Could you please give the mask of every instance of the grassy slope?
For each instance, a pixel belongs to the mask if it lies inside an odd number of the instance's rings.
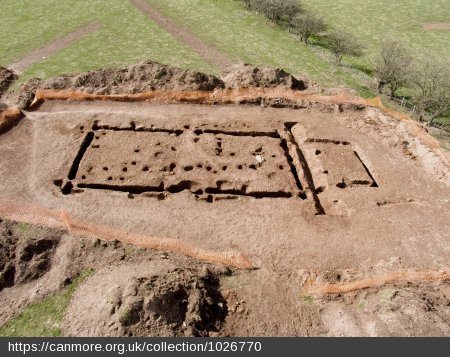
[[[450,54],[450,30],[426,30],[421,26],[425,23],[444,22],[450,22],[450,0],[398,0],[394,1],[390,0],[301,0],[307,5],[325,17],[328,24],[342,28],[352,33],[368,46],[366,56],[361,61],[367,63],[368,59],[376,54],[384,38],[400,40],[418,56],[431,54],[443,58],[448,58]]]
[[[64,1],[52,0],[21,0],[21,7],[13,0],[0,0],[0,17],[4,24],[0,44],[0,65],[6,65],[29,51],[65,34],[94,19],[100,19],[104,24],[103,28],[25,71],[20,82],[32,77],[44,78],[63,73],[84,71],[95,68],[132,63],[144,59],[151,59],[176,66],[217,74],[219,70],[206,62],[153,23],[126,0],[68,0]],[[205,41],[214,45],[237,61],[283,68],[294,73],[304,73],[327,88],[343,85],[356,89],[363,97],[375,94],[366,88],[371,78],[359,71],[346,66],[336,67],[329,52],[316,46],[306,46],[262,17],[245,10],[239,0],[147,0],[161,10],[164,14],[180,23]],[[347,58],[344,62],[367,68],[383,37],[399,38],[404,42],[410,44],[417,54],[428,53],[449,57],[450,31],[425,31],[420,24],[427,22],[445,22],[450,18],[450,3],[446,0],[437,0],[430,2],[423,0],[401,0],[394,2],[387,0],[302,0],[327,18],[329,24],[347,29],[369,45],[367,55],[360,59]]]
[[[86,270],[64,290],[46,298],[39,302],[26,307],[19,315],[0,327],[0,337],[9,336],[24,337],[43,336],[41,337],[57,336],[61,336],[61,323],[66,309],[74,292],[78,286],[86,277],[93,272],[90,270]]]
[[[293,73],[304,73],[314,80],[325,86],[331,86],[346,85],[357,89],[362,94],[366,93],[361,84],[342,68],[337,67],[327,61],[322,59],[309,48],[290,35],[261,16],[257,15],[246,10],[238,0],[222,0],[218,1],[200,0],[146,0],[161,10],[164,15],[173,19],[207,42],[214,45],[221,51],[237,61],[243,61],[258,65],[264,65],[283,68]]]
[[[371,61],[376,55],[381,44],[384,39],[394,39],[402,43],[411,50],[414,55],[418,57],[431,55],[450,60],[450,30],[425,30],[422,25],[428,23],[450,22],[450,0],[399,0],[395,1],[389,0],[303,0],[309,7],[324,16],[329,25],[345,29],[353,34],[367,45],[366,55],[359,59],[350,59],[350,63],[364,67],[371,66]],[[450,117],[437,120],[446,125],[450,125]]]
[[[7,65],[33,49],[40,47],[54,39],[71,32],[86,23],[97,19],[103,21],[103,28],[26,70],[21,80],[33,77],[43,78],[67,72],[79,72],[101,67],[133,63],[146,58],[184,68],[193,68],[208,72],[217,72],[217,68],[209,64],[152,22],[143,14],[127,1],[121,0],[40,0],[21,0],[19,7],[16,0],[0,0],[0,18],[2,22],[2,36],[0,36],[0,65]]]

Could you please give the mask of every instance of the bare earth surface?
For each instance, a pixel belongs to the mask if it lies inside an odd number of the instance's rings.
[[[391,118],[372,106],[311,102],[293,103],[280,98],[267,103],[241,95],[239,102],[206,105],[182,103],[48,100],[32,111],[23,110],[23,118],[0,135],[0,212],[11,213],[16,205],[34,205],[57,212],[55,219],[66,221],[66,228],[49,219],[37,226],[0,219],[0,325],[17,315],[25,306],[61,289],[87,267],[96,271],[78,287],[65,313],[62,334],[74,336],[389,336],[447,336],[450,332],[450,219],[450,184],[448,162],[435,150],[414,133],[405,121]],[[225,87],[259,86],[255,80],[275,76],[268,83],[292,89],[293,79],[277,72],[239,69],[238,74],[226,74],[227,80],[172,70],[148,62],[115,72],[107,70],[27,84],[26,98],[30,99],[38,86],[57,89],[76,88],[89,93],[119,93],[122,87],[135,94],[145,84],[132,82],[140,73],[153,78],[151,88],[190,89],[205,86],[213,94]],[[150,237],[168,238],[211,252],[240,252],[251,262],[255,269],[240,270],[189,258],[181,254],[141,248],[115,241],[102,241],[76,236],[67,217],[77,217],[87,222]],[[343,287],[338,293],[328,293],[316,286]],[[18,211],[16,221],[27,222]],[[117,82],[107,82],[120,72]]]
[[[450,23],[426,23],[428,24],[424,24],[423,27],[428,30],[446,30],[450,29]]]
[[[225,68],[234,62],[224,54],[220,52],[210,44],[207,44],[184,28],[166,17],[158,10],[145,0],[130,0],[135,6],[149,17],[153,21],[180,41],[184,43],[210,63],[215,65],[221,69]]]
[[[98,30],[102,25],[100,21],[93,21],[83,26],[77,30],[65,36],[59,38],[40,48],[28,53],[23,57],[10,65],[8,67],[18,73],[22,72],[33,64],[40,61],[54,53],[55,53],[77,41],[81,38],[89,34]]]
[[[12,130],[1,136],[1,198],[33,202],[52,209],[64,210],[86,220],[155,236],[177,238],[211,250],[237,250],[244,253],[259,269],[221,278],[221,293],[227,301],[228,314],[220,330],[220,334],[269,335],[306,335],[310,334],[351,335],[431,335],[448,333],[448,286],[440,283],[419,283],[417,288],[396,286],[366,292],[323,302],[320,298],[302,296],[300,292],[305,272],[350,269],[372,273],[376,264],[386,271],[392,270],[388,262],[394,259],[398,265],[393,268],[438,269],[449,264],[449,187],[428,172],[400,146],[396,146],[389,120],[370,110],[329,113],[312,110],[294,110],[239,106],[163,105],[140,103],[83,103],[47,102],[37,112],[31,112]],[[121,292],[129,280],[116,281],[117,272],[108,268],[100,271],[82,285],[79,299],[73,299],[65,324],[68,334],[123,334],[119,313],[111,315],[108,305],[90,300],[91,287],[101,288],[94,280],[109,281],[97,274],[110,274]],[[162,267],[148,263],[138,270],[131,261],[124,276],[150,280],[144,271],[160,276]],[[102,329],[96,320],[90,325],[80,313],[89,306],[96,311],[88,314],[105,321]],[[87,135],[93,139],[85,149],[75,173],[73,166]],[[170,333],[160,327],[136,328],[135,333]],[[433,309],[428,311],[418,293],[433,296]],[[147,300],[143,291],[139,308],[145,316]],[[362,299],[368,307],[362,314],[354,305]],[[402,312],[391,313],[384,301],[386,295],[387,302]],[[62,190],[61,183],[71,182],[72,189]],[[182,323],[179,317],[171,331],[184,332],[175,327]],[[402,318],[410,321],[410,329],[405,329]],[[411,299],[418,299],[414,308],[409,308]],[[440,320],[439,329],[430,320]],[[113,287],[105,283],[105,291]],[[311,190],[310,176],[315,184]]]

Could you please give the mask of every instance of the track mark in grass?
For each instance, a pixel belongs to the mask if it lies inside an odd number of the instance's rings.
[[[102,21],[93,21],[85,25],[84,25],[77,30],[65,36],[56,39],[52,41],[44,46],[29,53],[28,53],[20,59],[9,66],[13,70],[20,73],[35,63],[39,62],[46,58],[52,54],[55,53],[77,41],[81,38],[91,33],[96,31],[102,27]]]
[[[144,0],[130,0],[133,4],[153,21],[176,38],[188,46],[198,54],[210,63],[218,66],[223,69],[231,65],[232,61],[227,56],[220,52],[212,46],[206,43],[199,38],[188,31],[187,29],[180,26],[170,19],[166,17],[154,7]]]

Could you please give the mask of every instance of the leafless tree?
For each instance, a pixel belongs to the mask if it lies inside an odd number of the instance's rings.
[[[324,20],[320,17],[309,10],[306,10],[294,16],[290,23],[291,31],[295,33],[300,36],[301,40],[306,44],[308,44],[309,39],[312,35],[316,35],[321,33],[321,32],[325,31],[326,27]]]
[[[243,0],[244,4],[251,9],[260,13],[264,15],[272,21],[281,25],[287,25],[295,15],[302,11],[302,6],[298,0]]]
[[[412,76],[412,82],[415,88],[415,93],[413,97],[413,101],[421,114],[421,119],[424,120],[428,115],[428,123],[431,125],[438,117],[448,113],[450,110],[450,63],[446,63],[433,57],[428,57],[416,63]]]
[[[388,86],[390,93],[390,97],[393,98],[399,88],[407,83],[410,77],[413,58],[407,49],[398,42],[389,40],[384,42],[381,47],[379,55],[375,61],[375,72],[378,83],[378,89],[379,93],[382,93],[384,88]]]
[[[365,46],[354,37],[350,34],[341,30],[333,30],[327,35],[326,40],[329,48],[334,54],[336,59],[336,63],[340,64],[344,55],[355,56],[362,56]]]

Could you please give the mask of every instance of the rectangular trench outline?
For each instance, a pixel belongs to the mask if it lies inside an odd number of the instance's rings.
[[[365,185],[371,187],[375,187],[375,188],[379,187],[377,182],[367,166],[364,162],[360,156],[357,151],[350,142],[341,140],[326,139],[320,138],[307,138],[304,143],[315,143],[313,142],[319,143],[339,145],[345,145],[343,146],[351,145],[353,153],[356,157],[362,166],[369,177],[371,182],[364,180],[363,181],[359,180],[355,180],[351,182],[354,185]],[[338,184],[337,187],[342,188],[346,187],[345,183],[341,184]]]
[[[207,134],[258,137],[264,136],[279,139],[279,141],[297,188],[297,192],[270,191],[268,192],[246,192],[246,186],[244,185],[241,190],[222,190],[219,188],[210,187],[206,188],[201,192],[191,192],[195,194],[208,194],[207,201],[214,200],[208,196],[215,195],[221,195],[244,196],[258,198],[292,198],[298,197],[303,200],[307,199],[305,191],[300,181],[293,159],[290,155],[286,139],[282,138],[278,130],[266,131],[236,131],[213,129],[197,129],[193,131],[195,135]],[[100,125],[95,120],[92,129],[87,132],[73,161],[68,173],[67,180],[54,180],[55,184],[61,187],[61,192],[65,195],[72,193],[79,167],[87,150],[92,143],[95,135],[95,131],[103,130],[118,131],[151,132],[167,132],[178,136],[184,133],[184,130],[178,129],[171,129],[152,127],[141,127],[137,128],[135,122],[131,121],[129,127],[118,127],[106,125]],[[178,186],[167,189],[163,185],[157,186],[127,185],[91,184],[76,183],[76,188],[81,189],[95,189],[117,191],[132,194],[155,193],[176,193],[186,189],[190,189],[189,183],[181,180]],[[316,214],[324,214],[319,201],[319,208]],[[310,171],[305,160],[304,166]],[[189,129],[189,126],[185,126],[184,129]],[[298,146],[292,136],[293,142]]]

